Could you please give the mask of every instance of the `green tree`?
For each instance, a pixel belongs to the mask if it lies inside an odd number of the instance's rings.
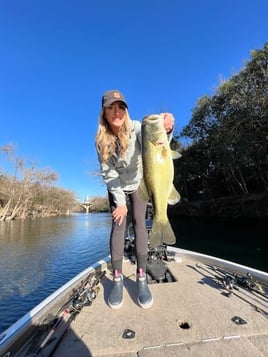
[[[211,196],[216,196],[226,192],[233,194],[246,195],[250,192],[267,189],[268,177],[267,159],[268,155],[268,44],[264,44],[264,49],[251,51],[251,59],[240,72],[234,75],[227,81],[222,82],[211,97],[205,96],[199,99],[196,106],[193,110],[189,124],[185,126],[178,138],[186,138],[191,140],[191,144],[184,148],[183,158],[176,164],[176,181],[181,182],[185,185],[195,181],[191,188],[194,192],[187,191],[193,198],[199,190]],[[185,170],[183,174],[179,172],[181,167]]]

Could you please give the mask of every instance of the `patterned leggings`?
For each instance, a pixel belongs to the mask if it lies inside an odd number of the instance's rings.
[[[128,213],[131,214],[132,222],[134,230],[135,238],[135,243],[137,262],[137,270],[140,268],[146,271],[147,254],[148,248],[147,237],[147,233],[145,221],[146,207],[146,203],[140,200],[137,194],[137,192],[133,192],[125,195],[129,198],[129,202],[131,206],[130,210],[128,206]],[[112,226],[110,237],[110,247],[111,259],[113,271],[117,270],[122,273],[122,263],[124,251],[124,246],[125,232],[128,219],[125,217],[121,225],[113,221]],[[108,192],[111,211],[113,211],[116,207],[113,198],[112,194]]]

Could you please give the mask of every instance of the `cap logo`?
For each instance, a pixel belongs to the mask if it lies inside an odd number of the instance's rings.
[[[114,98],[120,99],[121,98],[120,93],[116,92],[114,92]]]

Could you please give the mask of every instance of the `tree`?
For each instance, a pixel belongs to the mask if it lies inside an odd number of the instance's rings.
[[[52,186],[57,180],[57,174],[49,168],[38,169],[36,163],[32,163],[29,168],[26,166],[25,161],[17,156],[13,146],[8,145],[0,149],[1,152],[5,154],[7,159],[13,165],[14,174],[2,174],[0,177],[1,188],[0,189],[1,206],[0,213],[0,220],[4,221],[16,218],[14,217],[25,218],[40,215],[63,214],[78,203],[73,192]]]
[[[268,160],[268,44],[264,44],[264,49],[251,51],[251,59],[240,72],[234,75],[227,81],[222,82],[211,97],[205,96],[199,99],[193,111],[191,120],[183,129],[179,137],[191,139],[191,145],[184,148],[184,154],[177,166],[183,165],[187,169],[183,173],[183,179],[181,174],[176,178],[179,183],[181,178],[184,184],[193,180],[193,176],[199,176],[199,183],[196,187],[196,191],[200,189],[201,182],[204,190],[215,196],[221,192],[227,192],[234,194],[246,195],[253,191],[267,189],[268,177],[268,169],[267,164]],[[184,161],[187,156],[187,166]]]

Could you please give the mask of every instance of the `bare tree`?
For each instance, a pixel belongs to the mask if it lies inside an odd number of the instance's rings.
[[[37,169],[37,163],[32,163],[30,167],[26,167],[25,161],[17,156],[13,145],[6,145],[0,149],[0,151],[6,155],[6,159],[12,164],[14,174],[0,174],[0,181],[1,185],[0,190],[0,220],[3,221],[13,219],[16,217],[23,218],[56,214],[63,214],[77,204],[76,198],[74,193],[63,189],[52,186],[57,180],[57,173],[48,168]]]

